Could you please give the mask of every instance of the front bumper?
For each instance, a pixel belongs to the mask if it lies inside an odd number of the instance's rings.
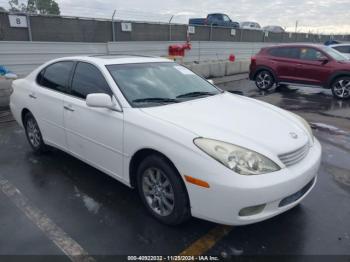
[[[300,162],[294,165],[269,174],[254,176],[244,176],[235,174],[230,170],[220,164],[221,166],[215,165],[214,170],[207,167],[206,170],[210,170],[198,177],[208,182],[211,187],[207,189],[190,184],[186,184],[190,198],[192,215],[196,217],[218,223],[229,225],[244,225],[262,221],[275,216],[288,210],[300,203],[309,193],[315,185],[317,178],[317,172],[319,168],[321,159],[321,145],[315,138],[315,144],[311,147],[307,156]],[[262,205],[266,204],[262,211],[254,215],[246,216],[240,216],[239,213],[242,209],[249,207]]]

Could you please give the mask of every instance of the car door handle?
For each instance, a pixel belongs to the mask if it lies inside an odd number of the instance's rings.
[[[74,112],[74,109],[69,106],[64,106],[64,109],[69,111]]]
[[[28,96],[33,99],[37,99],[37,97],[33,94],[29,94]]]

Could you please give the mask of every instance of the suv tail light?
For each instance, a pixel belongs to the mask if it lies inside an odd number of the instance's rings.
[[[256,58],[257,57],[253,56],[251,58],[251,63],[255,63],[256,62]]]

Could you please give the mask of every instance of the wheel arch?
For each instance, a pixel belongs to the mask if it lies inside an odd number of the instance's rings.
[[[147,156],[152,155],[157,155],[161,157],[177,172],[181,179],[182,182],[183,180],[180,174],[180,173],[173,162],[166,155],[159,151],[151,148],[142,148],[135,152],[131,158],[130,162],[129,163],[129,178],[130,184],[133,188],[137,186],[136,178],[137,172],[137,170],[140,164]]]
[[[332,74],[329,78],[325,86],[327,88],[331,88],[332,83],[338,78],[343,77],[350,77],[350,71],[343,70],[345,71],[338,71]]]
[[[21,117],[22,125],[25,126],[24,119],[24,118],[27,113],[31,113],[32,114],[30,110],[26,108],[23,108],[21,112]]]

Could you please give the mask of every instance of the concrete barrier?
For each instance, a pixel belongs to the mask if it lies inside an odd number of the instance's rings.
[[[250,61],[240,61],[241,68],[240,69],[240,73],[245,73],[249,72]]]
[[[226,62],[226,70],[225,75],[227,76],[241,73],[241,64],[238,60],[237,62]]]
[[[185,63],[184,65],[191,70],[205,78],[217,78],[221,77],[234,75],[238,74],[247,73],[249,72],[250,61],[237,61],[233,62],[221,61],[206,61],[208,62],[194,63]]]
[[[209,63],[209,71],[210,69],[209,77],[214,78],[222,77],[225,76],[226,72],[226,62],[213,62]]]
[[[195,64],[188,64],[190,69],[199,75],[200,75],[205,78],[211,77],[209,76],[211,75],[210,68],[210,63],[203,63],[197,64],[193,63]]]
[[[6,107],[8,107],[9,103],[9,97],[12,91],[12,87],[11,86],[12,80],[10,80],[0,79],[0,109]]]

